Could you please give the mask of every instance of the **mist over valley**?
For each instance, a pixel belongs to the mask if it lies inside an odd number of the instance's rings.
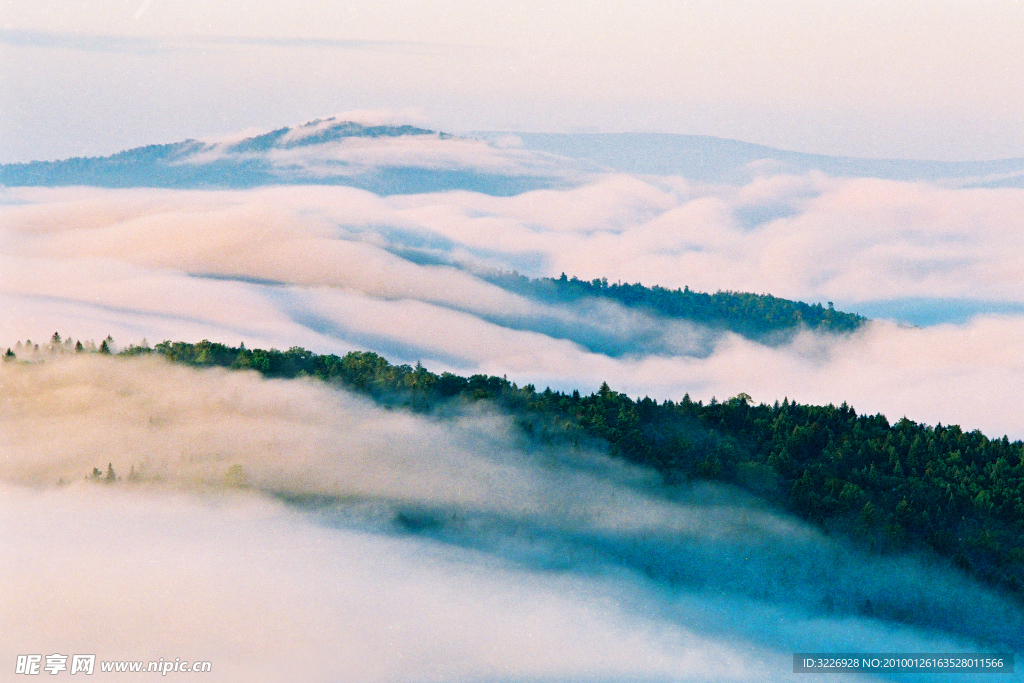
[[[793,652],[1013,652],[1024,634],[1020,391],[1024,384],[1024,198],[1020,162],[881,162],[808,155],[706,137],[519,133],[452,135],[401,123],[338,117],[258,133],[140,148],[105,157],[0,166],[0,351],[0,515],[6,560],[0,566],[0,659],[30,652],[96,652],[109,659],[176,657],[213,661],[217,681],[791,680]]]

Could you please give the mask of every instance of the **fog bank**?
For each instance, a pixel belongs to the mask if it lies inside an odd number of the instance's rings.
[[[501,415],[472,413],[445,421],[383,408],[311,380],[267,381],[252,373],[189,369],[152,360],[92,356],[0,366],[3,473],[0,511],[9,561],[0,565],[4,590],[0,631],[6,632],[3,656],[30,651],[96,651],[100,659],[175,657],[212,660],[220,681],[299,673],[306,680],[331,680],[342,672],[356,680],[788,680],[792,651],[943,651],[1019,645],[1024,615],[1007,601],[961,576],[908,558],[872,559],[726,488],[665,489],[649,474],[595,454],[534,450],[519,440]],[[86,476],[110,463],[120,480],[109,483]]]
[[[604,381],[633,395],[678,399],[685,393],[704,400],[747,392],[760,401],[850,402],[859,411],[981,429],[993,436],[1024,437],[1013,398],[1024,384],[1019,340],[1024,338],[1024,275],[1020,220],[1024,191],[950,188],[920,183],[763,173],[742,187],[697,185],[678,178],[607,175],[576,189],[528,192],[510,198],[460,192],[385,197],[345,187],[273,187],[247,191],[204,192],[163,190],[7,189],[0,196],[0,308],[0,343],[47,339],[54,332],[97,341],[111,333],[118,342],[203,339],[262,347],[304,346],[319,352],[376,351],[396,362],[423,362],[430,370],[507,375],[518,383],[592,392]],[[881,322],[850,337],[799,335],[790,343],[769,347],[605,301],[543,302],[503,290],[478,275],[490,267],[538,275],[570,274],[707,290],[737,289],[884,311],[910,301],[933,323],[922,330]]]

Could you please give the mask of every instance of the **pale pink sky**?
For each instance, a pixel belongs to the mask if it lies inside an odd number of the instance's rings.
[[[1020,2],[644,2],[423,2],[384,0],[207,3],[197,0],[3,1],[0,9],[0,162],[113,152],[130,146],[227,133],[250,127],[291,125],[346,109],[381,108],[418,111],[421,121],[447,130],[648,131],[717,135],[801,151],[860,156],[966,159],[1024,157],[1024,49],[1024,8]]]

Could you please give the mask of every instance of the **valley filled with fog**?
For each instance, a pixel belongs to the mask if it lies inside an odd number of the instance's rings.
[[[1024,240],[1019,229],[1024,189],[957,187],[953,183],[828,176],[814,169],[795,175],[748,163],[744,181],[726,185],[682,176],[640,176],[580,169],[577,161],[519,148],[423,133],[393,137],[347,137],[266,152],[233,152],[216,142],[206,154],[268,158],[303,153],[304,165],[374,176],[372,169],[405,169],[425,177],[441,171],[471,176],[500,173],[512,177],[560,178],[565,187],[501,196],[463,189],[421,194],[377,194],[347,186],[307,184],[229,189],[9,187],[0,191],[3,242],[0,335],[7,346],[26,338],[44,342],[55,331],[98,340],[110,334],[120,344],[177,339],[287,348],[295,344],[320,351],[375,350],[398,362],[422,362],[435,370],[490,373],[559,389],[593,391],[604,379],[623,392],[661,399],[728,397],[744,391],[760,402],[788,398],[817,403],[849,401],[857,410],[983,430],[992,436],[1023,437],[1014,398],[1023,382]],[[513,270],[532,277],[569,276],[711,292],[726,290],[763,293],[862,313],[875,320],[851,336],[798,335],[787,344],[768,346],[598,299],[561,305],[530,299],[489,283],[487,273]],[[175,163],[215,163],[202,155]]]
[[[439,373],[486,374],[557,391],[591,393],[604,383],[637,399],[720,401],[744,393],[755,402],[848,403],[858,411],[1022,439],[1019,396],[1024,383],[1024,197],[1018,165],[876,165],[726,146],[713,170],[693,159],[693,140],[676,140],[682,160],[628,164],[622,138],[576,153],[582,143],[507,134],[466,137],[345,123],[340,118],[256,136],[190,143],[158,153],[44,169],[53,183],[13,183],[26,167],[0,169],[0,340],[17,358],[0,364],[0,529],[6,557],[0,566],[0,654],[96,650],[101,659],[183,657],[213,661],[218,680],[521,681],[576,680],[789,680],[794,652],[979,652],[1020,649],[1024,621],[1021,603],[924,554],[875,554],[725,484],[694,481],[668,484],[656,473],[611,456],[597,443],[571,451],[526,440],[513,417],[487,405],[459,405],[442,415],[387,407],[316,379],[266,379],[253,372],[181,367],[161,359],[46,352],[52,334],[126,346],[172,340],[344,354],[359,349]],[[797,327],[777,337],[756,338],[600,297],[557,301],[504,287],[496,274],[514,272],[533,278],[574,277],[679,289],[764,293],[870,317],[852,333]],[[111,482],[88,476],[111,468]]]

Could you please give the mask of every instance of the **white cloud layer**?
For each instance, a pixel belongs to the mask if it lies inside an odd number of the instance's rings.
[[[812,176],[764,176],[742,187],[694,186],[680,180],[608,176],[576,189],[535,191],[504,199],[467,192],[383,197],[345,187],[291,187],[225,192],[148,190],[6,189],[0,206],[0,342],[47,339],[54,330],[80,338],[211,340],[283,348],[298,344],[323,353],[368,348],[402,363],[422,360],[430,369],[507,374],[517,382],[593,391],[603,379],[631,394],[663,398],[729,396],[744,391],[763,401],[851,402],[858,410],[981,429],[992,435],[1023,436],[1014,398],[1024,384],[1024,315],[1012,312],[1024,304],[1024,244],[1019,227],[1024,190],[978,190],[873,180],[843,180]],[[802,335],[790,344],[768,347],[599,302],[564,305],[541,303],[503,290],[473,274],[480,268],[515,269],[533,275],[568,274],[714,291],[718,288],[762,292],[811,301],[834,300],[853,309],[892,300],[932,301],[939,318],[946,299],[1003,305],[1003,312],[920,329],[878,322],[845,339]]]

